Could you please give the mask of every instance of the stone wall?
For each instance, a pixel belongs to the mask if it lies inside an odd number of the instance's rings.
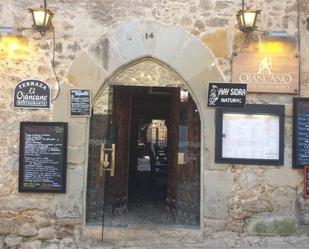
[[[23,37],[16,40],[21,47],[17,49],[4,43],[10,38],[3,37],[0,42],[0,75],[2,86],[0,94],[0,232],[0,242],[12,247],[22,244],[24,248],[38,248],[47,244],[62,248],[73,247],[73,239],[79,236],[83,223],[85,187],[85,175],[87,124],[87,119],[73,120],[64,115],[68,96],[61,95],[50,111],[12,109],[12,92],[17,83],[23,79],[34,78],[47,82],[51,87],[55,97],[57,90],[56,80],[51,67],[53,35],[50,31],[44,36],[28,28],[21,32]],[[91,85],[90,79],[94,82],[113,74],[118,67],[135,58],[138,53],[143,56],[155,53],[155,45],[165,41],[155,35],[151,43],[146,44],[144,34],[154,32],[160,33],[162,27],[172,27],[169,32],[178,42],[185,36],[182,30],[209,48],[215,59],[215,66],[221,71],[225,81],[231,81],[231,58],[234,50],[245,50],[253,42],[259,42],[264,34],[257,32],[248,37],[239,32],[236,25],[235,15],[242,5],[240,1],[190,0],[151,1],[141,0],[132,1],[118,0],[95,1],[91,0],[68,0],[66,1],[48,1],[48,5],[55,13],[54,23],[56,37],[55,60],[56,69],[64,92],[70,87]],[[284,104],[286,108],[285,129],[285,163],[283,167],[234,165],[222,165],[214,164],[214,149],[212,145],[214,138],[214,130],[208,130],[204,127],[205,137],[203,175],[203,207],[204,232],[209,233],[217,231],[228,230],[253,234],[278,234],[285,235],[298,232],[307,233],[309,202],[303,199],[302,194],[303,181],[302,170],[291,170],[292,142],[292,96],[275,94],[249,94],[248,100],[252,103]],[[46,194],[22,194],[17,191],[18,181],[19,121],[53,121],[69,121],[68,189],[66,195]],[[309,96],[309,32],[306,28],[305,20],[309,12],[309,3],[305,0],[292,0],[274,1],[247,1],[255,8],[263,10],[257,24],[260,30],[285,30],[298,43],[298,25],[300,38],[301,96]],[[31,27],[31,18],[26,8],[37,7],[38,2],[33,0],[16,1],[10,0],[0,3],[0,26]],[[129,26],[129,28],[142,27],[138,32],[143,35],[143,39],[137,39],[141,44],[133,43],[132,47],[126,47],[121,35],[125,30],[118,29],[118,33],[112,32],[125,23],[135,23],[140,21],[143,25]],[[81,65],[81,58],[85,52],[91,57],[93,64]],[[168,61],[174,61],[169,57],[176,44],[172,44],[164,58]],[[69,73],[76,65],[80,70],[79,78]],[[63,112],[54,113],[54,108],[62,108]],[[189,70],[180,74],[191,75]],[[137,37],[126,37],[133,40]],[[298,23],[298,7],[300,12]],[[193,82],[190,86],[195,90]]]

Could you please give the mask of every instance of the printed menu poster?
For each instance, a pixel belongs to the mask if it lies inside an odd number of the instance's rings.
[[[223,116],[222,158],[258,159],[279,160],[279,116],[260,114],[253,114],[249,115],[247,114],[225,113]]]

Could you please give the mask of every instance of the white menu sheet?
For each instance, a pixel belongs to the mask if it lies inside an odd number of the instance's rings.
[[[256,159],[277,160],[279,159],[279,133],[280,135],[279,126],[279,116],[264,114],[250,114],[228,113],[223,113],[222,142],[222,158]]]

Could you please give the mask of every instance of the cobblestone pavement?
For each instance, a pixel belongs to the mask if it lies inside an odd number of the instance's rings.
[[[230,249],[235,248],[244,249],[248,248],[253,249],[309,249],[309,236],[303,236],[271,237],[246,237],[243,235],[223,232],[215,234],[209,238],[207,238],[203,243],[185,242],[187,243],[180,242],[176,244],[167,245],[154,243],[158,245],[147,246],[143,246],[143,241],[135,242],[135,244],[132,242],[123,242],[113,246],[106,243],[91,243],[83,241],[80,245],[80,249],[120,249],[122,248],[139,249],[198,249],[202,248],[209,249]]]

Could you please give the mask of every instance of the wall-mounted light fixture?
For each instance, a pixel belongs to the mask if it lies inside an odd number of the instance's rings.
[[[33,28],[40,32],[42,36],[43,35],[44,35],[46,31],[52,27],[52,24],[53,12],[47,8],[47,5],[46,0],[44,0],[44,6],[39,8],[35,8],[31,9],[31,7],[29,10],[32,15],[33,19]]]
[[[248,8],[245,9],[244,6],[244,0],[242,0],[242,8],[236,15],[239,26],[239,28],[242,32],[247,33],[253,32],[256,28],[256,21],[258,14],[262,13],[261,12],[261,10],[251,10]]]

